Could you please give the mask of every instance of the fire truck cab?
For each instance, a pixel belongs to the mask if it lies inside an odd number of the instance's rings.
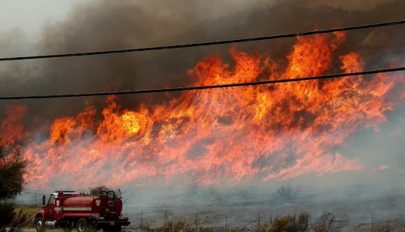
[[[130,224],[128,217],[122,216],[122,202],[120,193],[113,191],[103,191],[98,195],[94,195],[81,193],[77,193],[73,191],[57,191],[49,195],[47,203],[45,195],[43,197],[43,206],[36,214],[34,221],[34,225],[37,231],[38,232],[43,232],[48,228],[61,228],[65,231],[70,231],[75,228],[80,232],[89,231],[94,231],[100,229],[104,231],[118,232],[121,231],[122,226],[126,226]]]

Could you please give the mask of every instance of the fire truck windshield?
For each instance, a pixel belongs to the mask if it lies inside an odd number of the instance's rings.
[[[50,194],[49,200],[48,201],[48,205],[51,204],[55,204],[55,195],[54,194]]]
[[[122,198],[122,194],[120,189],[116,189],[115,192],[116,197],[118,198]]]

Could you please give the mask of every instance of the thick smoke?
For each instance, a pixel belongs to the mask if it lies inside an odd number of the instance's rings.
[[[402,14],[403,2],[383,3],[379,1],[367,4],[370,10],[358,10],[358,4],[338,4],[309,1],[308,5],[301,1],[285,1],[277,4],[272,1],[225,1],[221,5],[209,4],[205,1],[195,1],[191,3],[186,1],[150,1],[146,3],[129,1],[105,2],[92,2],[77,6],[66,21],[50,23],[43,29],[43,38],[34,50],[29,52],[42,54],[99,50],[149,46],[264,35],[349,25],[398,19]],[[227,56],[227,47],[215,46],[209,47],[144,53],[34,61],[1,64],[0,92],[4,95],[85,92],[188,85],[191,81],[186,71],[198,61],[210,54],[220,54]],[[386,55],[403,52],[401,30],[393,29],[380,29],[355,32],[349,34],[351,48],[358,48],[367,55],[367,59],[378,62]],[[33,116],[46,119],[58,115],[65,115],[83,109],[83,99],[53,100],[38,102],[28,101]],[[278,40],[238,46],[248,50],[270,52],[273,57],[283,58],[292,40]],[[24,44],[17,32],[2,35],[6,49],[3,55],[24,54],[21,44]],[[120,98],[124,105],[133,107],[134,103],[161,99],[162,95],[152,96],[132,96]],[[87,99],[102,104],[103,98]]]
[[[384,1],[379,0],[369,1],[313,1],[223,1],[220,5],[215,1],[197,1],[177,0],[170,1],[95,1],[77,6],[66,21],[50,23],[43,29],[43,37],[37,45],[26,49],[33,53],[43,54],[114,49],[194,42],[265,35],[369,23],[399,19],[404,16],[405,2],[400,0]],[[207,55],[218,54],[228,60],[228,47],[213,46],[209,47],[144,53],[32,61],[0,64],[0,95],[14,95],[83,92],[183,86],[192,83],[186,71]],[[329,176],[306,176],[289,181],[294,185],[303,186],[301,191],[308,191],[308,195],[320,192],[368,192],[372,189],[373,193],[405,188],[399,179],[405,175],[396,173],[405,165],[403,146],[400,142],[404,137],[404,115],[402,106],[387,117],[390,121],[377,133],[371,130],[361,130],[341,152],[360,159],[376,169],[371,172],[348,178],[348,174]],[[277,186],[284,185],[283,181],[273,183],[251,182],[229,187],[225,186],[200,190],[194,185],[179,180],[169,186],[156,180],[156,185],[149,188],[124,187],[129,195],[146,205],[175,199],[176,203],[206,203],[207,199],[212,203],[224,202],[231,191],[236,201],[248,201],[272,197],[264,194],[276,191]],[[360,50],[370,68],[380,65],[403,64],[405,49],[403,45],[404,31],[401,27],[350,32],[347,37],[349,41],[341,50]],[[104,98],[35,101],[29,100],[17,103],[27,105],[26,127],[34,136],[35,128],[46,127],[54,117],[72,115],[83,110],[86,103],[94,104],[99,111],[104,104]],[[272,57],[284,60],[293,39],[262,42],[253,44],[234,45],[243,50],[270,53]],[[24,38],[18,30],[0,35],[0,47],[3,54],[25,54],[22,46]],[[140,102],[148,104],[163,103],[173,96],[161,94],[157,95],[120,97],[118,102],[125,107],[136,108]],[[0,102],[1,111],[0,118],[4,118],[4,109],[15,102]],[[370,175],[374,177],[372,181],[367,181]],[[365,185],[359,186],[359,181]],[[380,189],[376,188],[384,183]]]

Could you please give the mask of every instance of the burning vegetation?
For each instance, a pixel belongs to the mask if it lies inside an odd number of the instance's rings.
[[[321,174],[362,170],[363,166],[357,159],[346,157],[333,149],[344,144],[347,139],[360,129],[367,128],[377,129],[379,125],[387,120],[386,116],[404,96],[403,78],[398,78],[401,74],[379,74],[368,77],[360,76],[338,79],[236,88],[187,92],[174,96],[164,104],[147,105],[143,104],[133,109],[120,107],[117,97],[109,96],[101,113],[90,103],[81,113],[54,119],[49,128],[45,139],[34,139],[35,133],[25,133],[21,123],[24,113],[24,107],[11,107],[5,119],[1,121],[2,134],[0,142],[3,146],[24,140],[23,155],[30,163],[29,173],[26,177],[32,187],[50,186],[57,178],[59,186],[86,187],[90,184],[99,183],[115,186],[131,183],[143,183],[150,178],[161,177],[166,180],[179,176],[186,175],[196,182],[205,185],[215,184],[225,180],[240,181],[258,179],[266,181],[291,178],[309,173]],[[233,48],[229,49],[233,62],[227,63],[218,56],[212,56],[205,58],[188,71],[194,85],[210,85],[320,75],[332,72],[355,72],[364,70],[366,63],[357,51],[342,52],[339,48],[345,41],[345,33],[335,33],[330,35],[318,35],[298,38],[286,57],[286,64],[256,53],[249,53]]]

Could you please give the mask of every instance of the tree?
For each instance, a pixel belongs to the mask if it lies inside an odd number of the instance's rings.
[[[13,201],[18,194],[21,193],[24,188],[25,183],[24,179],[24,175],[26,171],[27,163],[26,161],[22,159],[21,154],[18,149],[14,148],[6,151],[0,147],[0,232],[3,232],[7,226],[10,227],[10,231],[18,231],[21,225],[27,221],[27,216],[21,212],[15,212],[15,206]]]
[[[296,200],[299,196],[300,189],[299,187],[295,187],[295,188],[288,184],[289,185],[284,185],[280,187],[277,191],[277,193],[280,199],[286,202],[292,202]]]
[[[5,155],[0,153],[0,201],[2,201],[15,198],[18,194],[22,192],[25,183],[24,180],[24,175],[26,170],[27,162],[21,158],[19,151],[16,151],[11,154]]]

